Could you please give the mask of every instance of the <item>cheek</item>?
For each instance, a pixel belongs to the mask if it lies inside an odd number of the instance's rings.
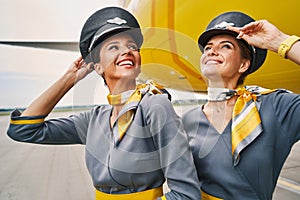
[[[106,53],[101,51],[100,54],[100,64],[104,67],[106,68],[107,67],[114,63],[115,59],[116,60],[117,57],[118,56],[113,53]]]
[[[139,52],[137,52],[139,51],[135,52],[134,56],[136,60],[136,62],[140,67],[141,63],[141,57]]]
[[[201,65],[205,57],[206,57],[205,54],[202,54],[200,58],[200,65]]]
[[[141,66],[139,64],[139,67],[137,71],[139,75],[141,72]]]
[[[100,65],[101,65],[103,69],[101,70],[106,71],[112,71],[110,70],[114,69],[114,60],[113,58],[109,58],[105,57],[107,58],[100,60]]]
[[[204,67],[203,61],[205,56],[203,54],[200,58],[200,62],[199,60],[200,66],[200,70],[202,70],[203,65]]]

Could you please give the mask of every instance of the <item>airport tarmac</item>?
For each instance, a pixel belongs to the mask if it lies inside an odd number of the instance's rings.
[[[94,200],[94,191],[92,183],[85,164],[84,151],[84,146],[80,145],[63,145],[59,146],[51,145],[40,145],[20,143],[13,141],[7,137],[6,132],[9,121],[9,116],[0,116],[0,200],[65,200],[69,199],[76,200]],[[274,200],[300,200],[300,141],[294,147],[284,166],[273,197]],[[190,109],[190,106],[181,106],[177,111],[179,115]],[[66,112],[62,113],[55,113],[50,116],[66,116],[72,114],[72,112]]]

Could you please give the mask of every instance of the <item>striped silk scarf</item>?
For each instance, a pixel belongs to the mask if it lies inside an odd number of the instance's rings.
[[[232,96],[238,96],[237,100],[234,106],[232,118],[232,152],[234,160],[234,167],[238,164],[240,156],[241,151],[257,138],[263,130],[262,128],[261,121],[256,103],[257,97],[263,94],[268,94],[277,90],[271,90],[262,88],[255,86],[251,87],[245,87],[236,89],[234,93],[230,92]]]
[[[146,93],[159,94],[166,93],[169,95],[167,91],[160,85],[152,81],[148,81],[147,83],[137,85],[136,89],[134,90],[124,92],[120,94],[114,95],[109,94],[107,97],[109,104],[113,106],[118,105],[124,105],[118,117],[116,122],[117,124],[117,129],[114,133],[114,140],[116,145],[118,145],[124,136],[126,132],[133,120],[137,107],[139,104],[142,98]]]

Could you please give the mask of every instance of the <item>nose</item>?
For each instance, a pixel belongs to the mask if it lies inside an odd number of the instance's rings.
[[[132,52],[132,48],[131,50],[130,48],[126,46],[122,48],[121,51],[121,55],[123,55],[130,54],[131,56]]]
[[[210,56],[214,55],[218,55],[218,53],[214,47],[211,47],[208,51],[207,49],[205,53]]]

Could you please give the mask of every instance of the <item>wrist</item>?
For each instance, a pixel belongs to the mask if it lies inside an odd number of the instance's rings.
[[[281,43],[289,37],[289,35],[283,34],[284,33],[280,34],[276,37],[275,37],[273,41],[269,43],[272,45],[272,48],[269,49],[275,52],[278,53],[279,48]]]
[[[65,84],[64,85],[68,87],[72,87],[76,84],[77,80],[77,76],[76,73],[75,73],[72,71],[68,71],[61,77],[61,81]]]
[[[300,37],[293,35],[291,36],[289,36],[284,39],[280,44],[277,51],[279,55],[280,56],[284,58],[286,58],[287,53],[296,42],[300,40]]]

